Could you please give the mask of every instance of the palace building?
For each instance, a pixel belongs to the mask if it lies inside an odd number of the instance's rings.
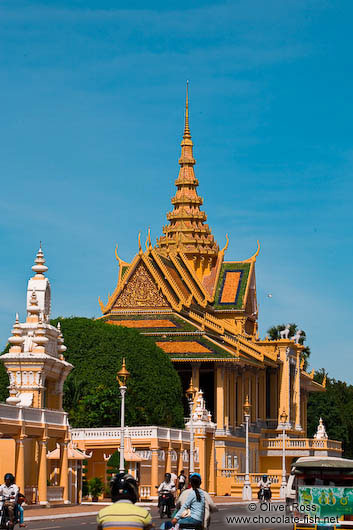
[[[310,392],[323,392],[326,388],[314,381],[314,371],[306,373],[298,336],[290,338],[285,330],[280,340],[260,339],[258,333],[258,312],[255,268],[261,245],[253,255],[245,259],[227,260],[228,235],[224,247],[220,249],[206,221],[208,217],[201,208],[203,201],[197,192],[198,182],[194,172],[195,161],[189,123],[189,112],[187,95],[179,174],[175,182],[176,190],[162,235],[152,244],[149,230],[144,245],[139,234],[137,254],[130,263],[120,258],[116,250],[118,277],[116,288],[105,304],[99,299],[103,321],[110,325],[134,328],[144,335],[151,337],[172,361],[180,377],[185,393],[191,382],[195,392],[192,410],[192,423],[195,436],[194,456],[195,469],[202,474],[204,487],[212,494],[240,496],[245,479],[245,439],[244,404],[250,402],[249,452],[250,480],[253,487],[265,471],[272,479],[275,496],[279,490],[282,468],[282,447],[285,442],[287,471],[294,457],[315,455],[338,456],[342,454],[341,442],[328,439],[321,420],[317,436],[312,439],[307,437],[307,400]],[[0,357],[9,375],[9,397],[6,404],[0,404],[0,473],[13,472],[19,485],[32,500],[45,504],[53,501],[80,502],[83,462],[87,467],[87,478],[98,476],[107,481],[107,466],[110,456],[120,447],[121,427],[70,429],[62,404],[63,384],[73,366],[64,359],[65,347],[60,328],[50,325],[51,292],[43,253],[41,247],[32,268],[35,274],[28,282],[26,319],[22,324],[17,317],[12,332],[9,351]],[[161,426],[134,426],[125,429],[125,460],[130,471],[139,476],[141,498],[152,498],[166,471],[177,473],[190,468],[191,424],[187,419],[185,429],[172,429]],[[187,406],[184,415],[190,416]]]
[[[260,340],[258,333],[258,312],[255,268],[261,245],[253,255],[245,259],[226,259],[228,236],[224,247],[220,249],[206,221],[207,215],[201,208],[203,200],[197,193],[198,182],[194,170],[195,161],[189,123],[188,93],[186,99],[184,132],[181,144],[180,169],[175,183],[176,191],[171,201],[173,209],[167,215],[167,223],[163,228],[163,234],[153,246],[149,232],[144,246],[138,235],[138,252],[130,264],[120,258],[116,250],[116,257],[119,265],[117,286],[105,304],[99,299],[103,320],[112,325],[132,327],[153,338],[158,346],[169,356],[180,376],[185,392],[191,380],[195,388],[203,392],[202,397],[215,425],[212,444],[204,451],[200,468],[210,478],[214,466],[217,470],[232,468],[244,473],[244,403],[247,395],[251,404],[250,472],[278,473],[281,468],[279,430],[283,428],[281,415],[286,414],[287,450],[288,464],[294,456],[316,453],[315,441],[306,438],[307,420],[307,401],[309,392],[324,392],[324,386],[314,381],[314,371],[306,373],[301,355],[303,347],[285,333],[282,340]],[[319,448],[333,454],[341,454],[341,446],[338,442],[331,445]],[[210,490],[221,490],[211,479]]]

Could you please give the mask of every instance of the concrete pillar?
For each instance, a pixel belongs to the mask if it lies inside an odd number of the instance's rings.
[[[279,380],[280,388],[279,396],[278,419],[278,424],[281,424],[280,416],[284,410],[288,416],[288,422],[289,424],[292,420],[290,413],[290,369],[289,350],[289,346],[281,349],[280,355],[282,362],[280,373],[280,382]]]
[[[47,453],[47,437],[39,440],[39,461],[38,484],[38,496],[39,504],[44,505],[48,504],[47,493],[47,457],[46,459]]]
[[[60,443],[60,485],[63,489],[63,498],[64,504],[70,504],[69,495],[69,480],[68,457],[68,440],[64,440],[64,441]]]
[[[155,487],[159,485],[159,463],[158,456],[159,448],[158,446],[155,446],[151,447],[151,497],[156,499],[157,495]]]
[[[216,416],[217,430],[224,430],[224,414],[225,410],[224,395],[224,367],[220,365],[216,365]]]
[[[279,391],[278,384],[278,375],[279,371],[275,372],[276,371],[271,371],[270,376],[270,410],[271,414],[270,415],[270,419],[277,419],[279,407],[278,406],[278,395]]]
[[[261,378],[262,383],[262,387],[261,396],[262,396],[261,401],[262,399],[261,408],[262,412],[261,415],[261,419],[266,420],[266,391],[267,393],[266,384],[266,370],[263,370]]]
[[[209,476],[208,491],[210,495],[216,495],[216,472],[215,451],[215,445],[214,434],[212,434],[212,438],[210,441],[210,458],[209,462],[210,462]]]
[[[230,419],[229,394],[229,386],[230,388],[229,381],[229,371],[228,367],[224,367],[224,386],[223,384],[224,391],[224,423],[226,431],[229,432]]]
[[[206,434],[202,433],[195,438],[196,444],[198,448],[199,452],[199,467],[201,476],[205,484],[206,484],[207,480],[207,473],[206,452]]]
[[[235,384],[235,374],[234,370],[231,370],[230,375],[230,415],[229,419],[230,423],[230,428],[233,430],[236,424],[235,418],[236,400],[235,389],[236,391]]]
[[[192,379],[194,388],[195,388],[198,390],[200,390],[200,363],[192,363]]]
[[[300,364],[301,352],[298,348],[296,358],[295,376],[294,389],[294,399],[295,421],[295,429],[299,431],[302,429],[301,424],[301,413],[300,406],[301,402],[300,389]]]
[[[165,473],[171,473],[172,466],[171,457],[172,451],[172,447],[169,443],[168,447],[166,447],[165,452],[166,457],[165,460]]]
[[[16,483],[22,493],[24,494],[25,488],[25,469],[24,446],[24,442],[25,436],[21,435],[16,441],[16,452],[15,473]]]
[[[243,403],[243,399],[242,380],[242,376],[238,374],[237,379],[237,426],[241,425],[243,421],[243,415],[242,411]]]
[[[178,476],[180,473],[184,468],[183,456],[184,446],[182,443],[181,445],[178,451],[177,450],[178,460],[177,466]]]

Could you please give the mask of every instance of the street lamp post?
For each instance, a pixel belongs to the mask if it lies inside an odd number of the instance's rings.
[[[120,449],[120,457],[119,472],[122,473],[125,471],[124,452],[124,440],[125,418],[125,395],[127,387],[126,386],[126,381],[130,374],[126,368],[125,359],[123,357],[123,364],[121,370],[117,374],[117,380],[119,384],[121,399],[121,426]]]
[[[282,481],[280,489],[280,496],[281,500],[286,498],[286,491],[287,487],[286,478],[286,470],[285,449],[285,445],[286,427],[288,416],[284,409],[280,417],[281,422],[282,426]]]
[[[242,500],[252,500],[252,491],[249,474],[249,424],[251,404],[250,405],[248,394],[246,400],[244,404],[244,412],[246,432],[246,449],[245,472],[245,477],[243,489],[242,494]]]
[[[186,392],[186,396],[188,400],[190,412],[190,423],[189,421],[190,429],[190,455],[189,470],[189,474],[194,472],[194,442],[193,419],[193,407],[196,390],[193,385],[192,379],[191,377],[190,384],[190,385]]]

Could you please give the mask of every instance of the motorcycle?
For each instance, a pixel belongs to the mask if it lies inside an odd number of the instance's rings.
[[[266,502],[271,500],[272,494],[270,487],[264,488],[266,487],[261,487],[258,494],[258,497],[260,501]]]
[[[162,519],[165,514],[167,518],[171,518],[171,511],[174,504],[174,499],[173,495],[170,491],[166,490],[162,490],[159,494],[159,504],[158,502],[160,518]]]
[[[0,529],[3,529],[8,530],[10,527],[10,520],[7,508],[4,505],[4,500],[0,500]],[[14,526],[18,523],[18,519],[15,519],[14,524]]]

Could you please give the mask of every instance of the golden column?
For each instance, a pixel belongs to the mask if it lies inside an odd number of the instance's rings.
[[[39,504],[44,505],[48,504],[47,493],[47,441],[48,439],[46,435],[44,435],[43,438],[38,441],[39,447],[39,461],[38,484],[38,494]]]
[[[224,368],[220,365],[216,365],[216,416],[217,430],[223,430],[224,428],[225,399],[224,382]]]
[[[156,439],[155,444],[157,445],[152,445],[151,448],[151,494],[152,498],[156,498],[156,495],[154,495],[155,487],[159,485],[159,451],[158,442]]]
[[[185,468],[183,468],[184,464],[183,459],[184,446],[185,445],[181,444],[179,449],[177,453],[178,455],[178,459],[177,470],[179,476],[180,472]]]
[[[16,440],[16,464],[15,471],[16,483],[20,491],[24,493],[25,489],[25,469],[24,446],[24,440],[26,437],[26,435],[22,434]]]
[[[167,472],[171,473],[172,468],[171,455],[172,451],[172,447],[170,443],[169,443],[165,451],[166,451],[165,468],[165,472]]]
[[[208,490],[210,495],[216,495],[216,471],[215,450],[215,442],[214,437],[213,435],[210,441],[210,460],[209,477]]]
[[[60,485],[63,489],[63,498],[64,504],[70,504],[69,495],[69,481],[68,458],[68,445],[69,441],[66,437],[60,444]]]
[[[301,422],[301,413],[300,384],[300,379],[301,371],[300,367],[301,361],[301,350],[297,344],[296,361],[295,372],[294,395],[295,417],[295,430],[302,431]]]
[[[291,350],[289,345],[280,348],[280,357],[282,361],[282,365],[280,371],[280,388],[278,414],[278,425],[282,424],[281,423],[281,417],[284,411],[287,415],[287,420],[289,423],[292,419],[290,416],[290,391],[289,387],[290,383],[290,356]]]

